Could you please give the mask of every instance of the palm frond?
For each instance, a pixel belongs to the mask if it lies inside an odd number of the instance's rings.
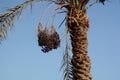
[[[71,60],[71,56],[70,52],[71,54],[71,49],[68,42],[69,41],[68,38],[68,34],[69,36],[68,31],[66,27],[66,33],[64,34],[66,34],[65,38],[66,42],[64,43],[66,43],[65,48],[65,52],[64,50],[63,56],[61,68],[62,71],[63,69],[64,79],[65,80],[72,80],[72,69]]]
[[[0,41],[4,39],[6,37],[7,33],[7,29],[12,28],[13,25],[14,27],[14,24],[15,18],[20,16],[23,9],[24,8],[33,2],[35,0],[29,0],[31,1],[27,1],[22,4],[10,9],[8,9],[8,11],[6,13],[0,14]]]
[[[67,44],[66,47],[65,52],[63,58],[63,63],[61,67],[62,68],[64,69],[64,73],[63,71],[64,75],[64,80],[71,80],[72,78],[72,69],[71,60],[71,56],[68,54],[70,54],[69,50],[69,46]]]
[[[7,31],[8,29],[13,27],[14,25],[14,23],[17,16],[18,18],[21,14],[23,9],[28,6],[31,5],[31,9],[32,7],[31,3],[32,4],[34,2],[39,2],[46,1],[51,2],[55,0],[30,0],[25,2],[24,3],[14,7],[15,8],[12,8],[8,9],[6,13],[0,14],[0,43],[4,38],[5,40],[6,34],[7,36]]]

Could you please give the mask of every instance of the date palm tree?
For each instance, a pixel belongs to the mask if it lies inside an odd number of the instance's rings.
[[[64,70],[64,80],[92,80],[92,77],[90,73],[91,65],[90,59],[88,55],[88,38],[87,38],[89,27],[89,19],[86,13],[87,9],[93,5],[100,2],[100,3],[104,4],[105,0],[97,0],[87,6],[87,5],[89,2],[89,0],[31,0],[27,1],[22,4],[8,10],[6,13],[0,14],[0,41],[4,40],[5,39],[7,34],[7,30],[13,26],[15,21],[16,17],[19,17],[23,9],[34,2],[48,2],[52,4],[58,5],[55,9],[55,13],[51,14],[51,16],[54,16],[59,13],[64,13],[66,14],[65,18],[61,21],[59,27],[65,22],[66,34],[66,47],[65,52],[63,58],[63,62],[62,67]],[[52,23],[49,28],[43,27],[41,20],[38,24],[38,40],[39,46],[41,46],[44,53],[48,52],[53,49],[57,49],[58,48],[60,44],[60,40],[59,35],[55,29],[54,24],[54,17]],[[71,44],[72,47],[70,48],[68,41],[69,41],[68,38],[70,38]],[[49,19],[48,17],[46,25],[49,21]],[[71,54],[72,52],[72,58],[71,56],[70,52]],[[49,5],[48,8],[50,7]],[[47,10],[46,8],[45,11]],[[42,17],[44,17],[43,15]]]

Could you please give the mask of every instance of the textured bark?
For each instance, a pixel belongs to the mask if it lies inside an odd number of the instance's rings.
[[[92,80],[91,73],[90,75],[90,70],[91,66],[90,59],[87,53],[88,53],[88,42],[87,35],[89,27],[89,20],[86,14],[86,10],[79,10],[73,7],[69,7],[68,9],[67,20],[67,24],[70,34],[72,46],[72,50],[73,54],[71,62],[72,64],[72,70],[73,80]]]

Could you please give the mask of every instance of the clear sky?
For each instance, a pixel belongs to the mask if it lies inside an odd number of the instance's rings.
[[[61,47],[56,50],[51,51],[45,55],[42,51],[41,53],[41,49],[38,45],[37,40],[37,25],[40,19],[40,15],[44,8],[45,3],[40,5],[40,3],[38,4],[35,3],[33,6],[33,10],[31,14],[30,7],[28,7],[23,10],[22,17],[21,15],[20,19],[15,21],[15,26],[12,30],[8,32],[8,35],[6,40],[2,41],[2,44],[0,44],[0,80],[62,80],[62,70],[61,72],[59,71],[61,64],[64,47],[62,46],[64,43],[62,40]],[[120,28],[120,1],[118,0],[111,0],[104,5],[104,6],[101,4],[97,4],[90,8],[87,13],[89,15],[90,21],[90,28],[88,36],[89,42],[89,56],[91,57],[92,67],[91,71],[93,78],[93,80],[120,80]],[[26,0],[0,0],[0,11],[2,11],[8,8],[13,7],[16,5],[23,3]],[[62,15],[58,15],[59,17],[56,21],[56,25],[58,25],[59,20],[63,17]],[[56,26],[56,29],[59,30],[60,35],[62,31],[63,32],[62,28],[58,29],[58,26]],[[63,38],[64,35],[59,36]],[[64,25],[61,27],[65,27]]]

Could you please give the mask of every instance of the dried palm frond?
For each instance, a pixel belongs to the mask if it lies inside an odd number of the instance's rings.
[[[14,7],[14,8],[9,9],[5,12],[7,13],[4,13],[0,14],[0,41],[4,39],[5,38],[7,34],[7,31],[10,27],[11,29],[13,25],[14,27],[14,23],[17,16],[18,18],[20,16],[23,9],[29,5],[31,5],[31,10],[32,8],[32,3],[35,2],[40,2],[44,1],[51,2],[55,0],[29,0],[25,2],[24,3]]]
[[[61,66],[61,70],[65,71],[63,72],[64,76],[64,80],[72,80],[73,79],[72,72],[72,66],[71,61],[72,51],[69,45],[69,39],[68,34],[69,36],[68,29],[66,26],[65,39],[65,50],[63,54],[62,65]]]
[[[57,49],[60,45],[60,40],[59,35],[56,31],[54,27],[54,26],[49,27],[51,28],[45,28],[44,30],[41,24],[42,23],[39,23],[38,26],[38,42],[39,46],[43,47],[42,48],[42,51],[45,53],[53,49]]]
[[[31,1],[27,1],[22,4],[10,9],[8,9],[8,11],[6,13],[0,14],[0,40],[4,39],[5,38],[7,33],[7,29],[12,28],[13,25],[14,27],[14,24],[15,18],[20,16],[23,9],[24,8],[29,5],[34,1],[36,0],[29,0]]]
[[[64,80],[71,80],[72,78],[72,69],[71,60],[71,56],[68,54],[70,54],[69,50],[69,46],[67,44],[66,46],[63,58],[63,63],[61,67],[61,69],[64,69],[64,73],[63,71],[64,75]]]

